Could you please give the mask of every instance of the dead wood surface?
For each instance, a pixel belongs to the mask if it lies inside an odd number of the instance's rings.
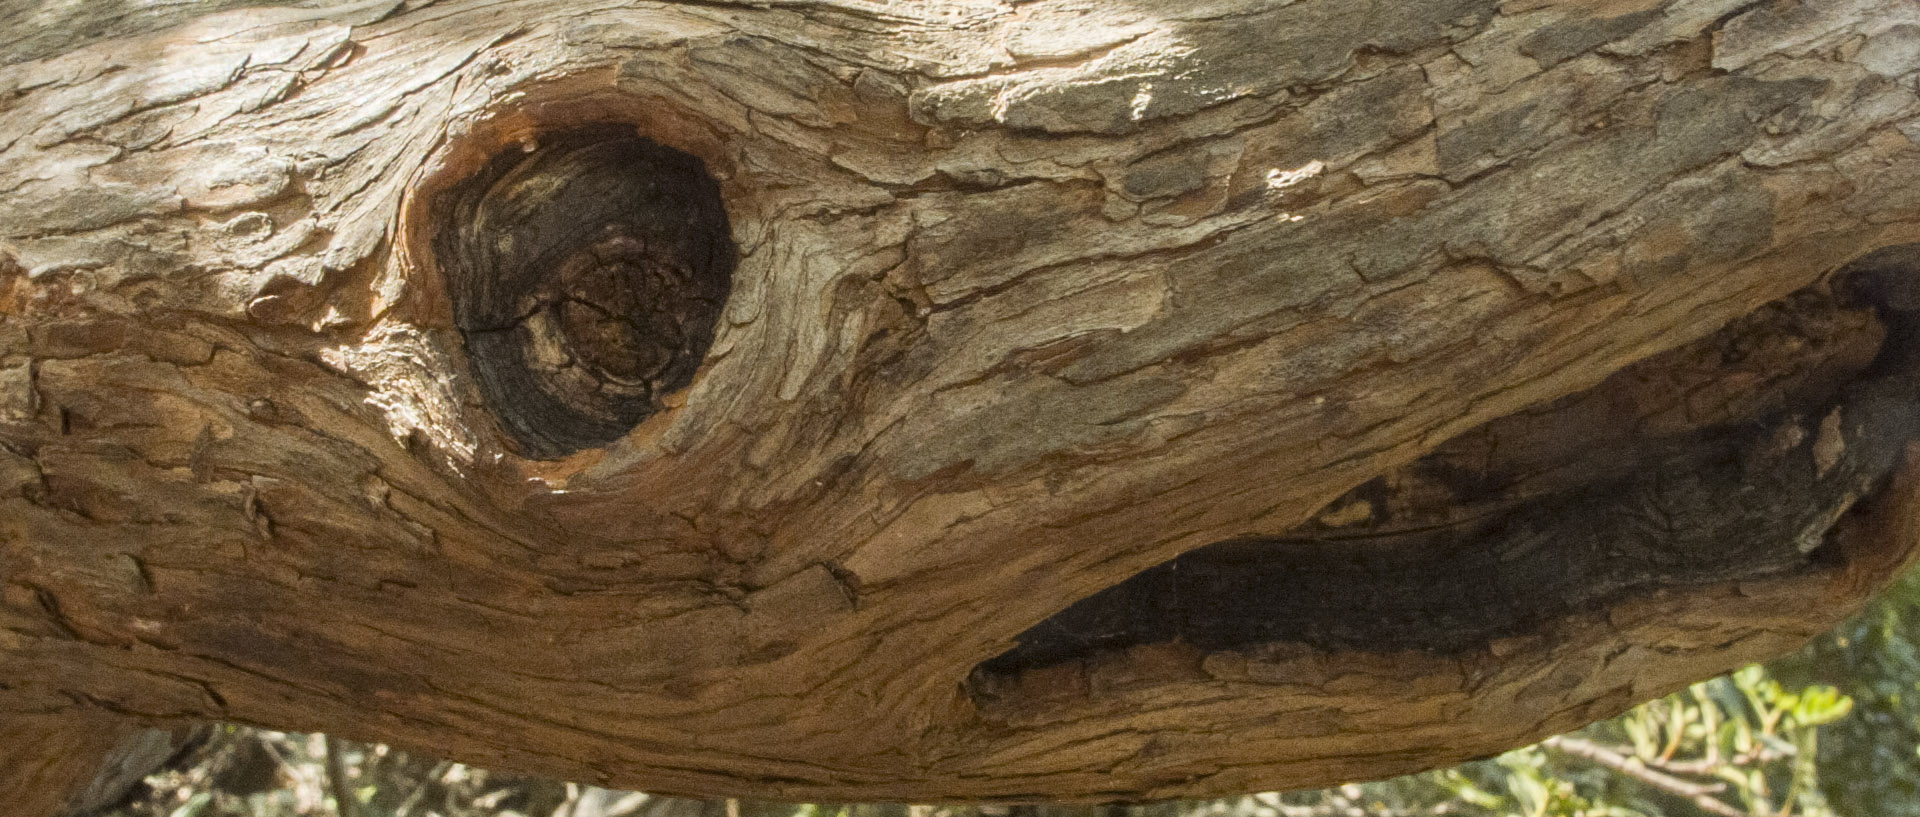
[[[5,747],[4,765],[0,767],[0,800],[14,813],[25,815],[77,813],[88,807],[109,804],[122,781],[113,773],[117,748],[126,740],[147,731],[128,721],[106,713],[78,709],[49,714],[9,713],[0,718],[0,747]],[[142,772],[157,767],[157,761]]]
[[[1920,243],[1920,7],[1906,0],[1430,0],[638,3],[573,0],[113,3],[0,7],[0,580],[0,718],[108,711],[140,723],[223,719],[391,742],[483,764],[653,791],[821,800],[1134,800],[1316,785],[1455,762],[1566,730],[1729,667],[1788,651],[1854,609],[1912,555],[1914,477],[1892,477],[1914,432],[1909,244]],[[1184,563],[1216,576],[1099,609]],[[1192,619],[1149,619],[1190,596],[1226,603]]]

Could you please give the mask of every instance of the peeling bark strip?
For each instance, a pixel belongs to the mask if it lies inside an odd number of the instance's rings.
[[[1624,0],[1617,2],[1221,0],[1189,8],[1115,0],[629,4],[381,0],[261,7],[221,0],[139,14],[117,1],[0,18],[0,456],[0,712],[57,719],[101,711],[154,724],[224,718],[427,748],[465,760],[658,791],[822,800],[1140,799],[1316,785],[1451,763],[1568,729],[1738,664],[1790,650],[1854,608],[1911,559],[1920,527],[1908,353],[1920,271],[1920,7],[1907,0]]]

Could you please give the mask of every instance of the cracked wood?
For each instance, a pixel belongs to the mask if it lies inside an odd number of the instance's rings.
[[[1069,605],[1212,543],[1276,537],[1340,510],[1343,495],[1521,413],[1579,393],[1782,299],[1830,291],[1835,270],[1866,257],[1896,306],[1912,258],[1875,251],[1920,243],[1919,10],[1906,0],[1636,0],[1620,3],[1217,0],[1177,10],[1131,0],[938,0],[906,8],[830,0],[629,4],[568,0],[361,0],[269,8],[216,0],[141,15],[117,0],[76,11],[8,11],[0,50],[0,712],[161,722],[228,719],[432,748],[466,760],[659,791],[818,799],[1135,799],[1312,785],[1450,762],[1539,738],[1733,665],[1788,650],[1862,601],[1911,552],[1912,476],[1885,478],[1822,538],[1825,558],[1781,573],[1649,586],[1450,654],[1292,642],[1139,644],[1097,664],[1018,675],[1011,696],[983,703],[974,670]],[[738,261],[698,368],[633,427],[568,451],[528,451],[499,432],[435,241],[455,226],[433,202],[528,141],[593,126],[619,128],[697,159],[716,185]],[[1842,463],[1810,415],[1792,456]],[[1726,361],[1703,395],[1757,395]],[[1853,356],[1812,363],[1811,381],[1847,380]],[[1774,407],[1756,404],[1714,422],[1755,420]]]

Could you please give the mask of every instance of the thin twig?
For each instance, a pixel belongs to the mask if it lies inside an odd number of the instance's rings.
[[[1739,810],[1712,795],[1725,789],[1724,784],[1700,784],[1681,779],[1651,768],[1638,760],[1583,739],[1562,736],[1549,738],[1541,742],[1541,746],[1592,762],[1633,778],[1657,789],[1688,800],[1703,810],[1724,817],[1749,817],[1748,813]]]
[[[1675,774],[1709,775],[1726,766],[1744,766],[1769,763],[1788,756],[1763,746],[1756,746],[1753,750],[1737,754],[1725,761],[1711,758],[1691,761],[1676,760],[1648,764],[1664,771]]]
[[[324,735],[323,739],[326,773],[329,787],[336,804],[336,814],[340,817],[356,817],[357,808],[347,776],[345,761],[339,744],[332,735]]]
[[[453,764],[449,761],[443,761],[438,762],[428,774],[418,780],[410,793],[394,812],[395,817],[410,817],[412,812],[424,798],[429,788],[439,783]]]

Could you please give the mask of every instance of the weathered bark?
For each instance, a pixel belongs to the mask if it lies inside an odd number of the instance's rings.
[[[119,740],[129,731],[124,721],[95,712],[54,715],[9,714],[0,720],[0,746],[6,747],[4,771],[0,771],[0,797],[19,813],[31,815],[55,813],[84,791]]]
[[[15,815],[55,814],[88,815],[121,802],[150,774],[163,768],[185,744],[204,733],[204,726],[169,729],[143,728],[126,718],[94,709],[70,708],[53,714],[9,713],[0,718],[0,747],[7,749],[0,765],[0,798]]]
[[[147,15],[101,3],[96,26],[15,9],[0,42],[0,556],[0,713],[96,708],[155,723],[218,718],[396,742],[472,761],[666,792],[842,799],[1126,799],[1311,785],[1454,762],[1567,729],[1726,668],[1788,650],[1850,611],[1912,556],[1920,476],[1898,467],[1918,429],[1912,252],[1920,237],[1920,7],[1904,0],[1216,1],[1189,7],[1118,0],[650,4],[385,1]]]

